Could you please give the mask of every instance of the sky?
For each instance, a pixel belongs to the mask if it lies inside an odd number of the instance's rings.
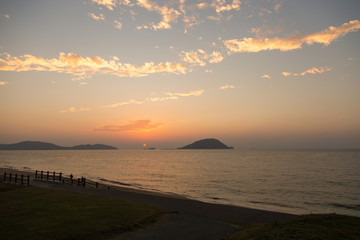
[[[0,0],[0,143],[12,143],[28,140],[46,141],[65,146],[89,143],[109,144],[122,149],[149,147],[164,148],[177,148],[203,138],[216,138],[228,145],[239,149],[268,148],[360,148],[360,0],[299,0],[172,0],[168,1],[136,0]]]

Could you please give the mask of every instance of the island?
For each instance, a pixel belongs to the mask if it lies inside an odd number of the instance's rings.
[[[74,147],[65,147],[56,145],[51,143],[36,141],[25,141],[21,142],[12,144],[0,144],[0,150],[116,150],[117,148],[112,146],[100,144],[96,144],[92,145],[91,144],[72,146]]]
[[[180,149],[233,149],[233,147],[229,147],[220,141],[216,139],[210,138],[206,139],[202,139],[190,144],[183,147],[177,148]]]

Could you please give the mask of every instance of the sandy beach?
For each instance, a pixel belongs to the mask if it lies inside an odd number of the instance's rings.
[[[82,187],[44,181],[34,181],[34,172],[20,171],[14,169],[4,168],[0,168],[0,176],[3,177],[5,172],[15,174],[30,175],[30,185],[63,190],[75,191],[90,194],[97,194],[140,202],[152,205],[160,209],[175,213],[166,215],[160,219],[157,223],[135,232],[123,234],[114,239],[212,239],[220,239],[230,233],[240,230],[236,223],[262,223],[294,217],[295,215],[284,213],[234,206],[208,203],[174,196],[144,191],[111,186],[110,190]]]

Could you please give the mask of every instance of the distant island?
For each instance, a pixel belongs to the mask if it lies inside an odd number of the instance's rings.
[[[220,141],[216,139],[211,138],[209,139],[203,139],[190,144],[183,147],[177,148],[180,149],[233,149],[233,147],[229,147],[224,144]]]
[[[25,141],[21,142],[12,144],[0,144],[0,150],[114,150],[118,148],[112,146],[100,144],[96,144],[92,145],[91,144],[83,145],[79,145],[71,147],[65,147],[56,145],[51,143],[36,141]]]

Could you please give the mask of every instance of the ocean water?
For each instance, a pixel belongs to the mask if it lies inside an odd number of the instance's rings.
[[[8,167],[20,170],[38,170],[62,172],[67,175],[72,174],[76,177],[83,177],[111,184],[125,186],[159,192],[179,195],[207,202],[227,204],[299,214],[320,213],[337,213],[360,216],[360,150],[220,150],[74,150],[64,151],[0,151],[0,167]]]

